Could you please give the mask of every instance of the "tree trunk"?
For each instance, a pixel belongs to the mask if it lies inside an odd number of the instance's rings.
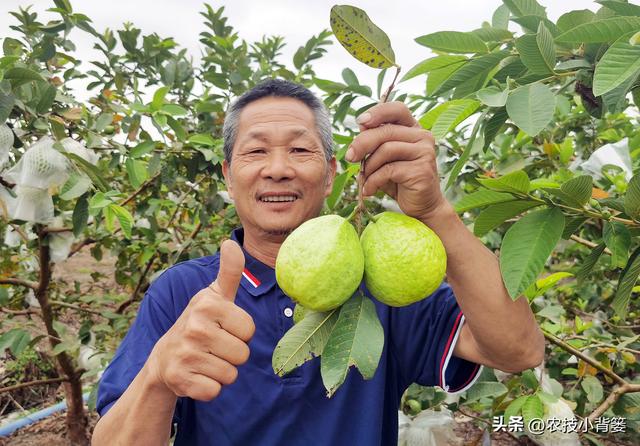
[[[86,446],[90,444],[87,431],[88,419],[84,408],[82,396],[82,385],[79,374],[75,369],[72,359],[65,351],[55,356],[57,368],[60,376],[64,376],[69,380],[63,384],[67,407],[67,415],[66,420],[69,443],[75,446]],[[46,327],[51,348],[55,348],[60,342],[59,334],[53,325],[54,317],[49,300],[48,293],[52,272],[49,247],[45,240],[46,235],[45,231],[39,231],[39,255],[40,279],[35,295],[40,305],[42,317]]]

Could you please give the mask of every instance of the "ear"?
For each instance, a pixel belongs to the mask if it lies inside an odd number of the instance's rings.
[[[233,199],[233,195],[232,184],[231,178],[230,165],[227,161],[228,160],[223,160],[222,165],[222,171],[229,196],[229,197]]]
[[[332,157],[329,162],[327,178],[325,190],[325,198],[331,194],[333,188],[333,184],[337,167],[337,162],[335,157]]]

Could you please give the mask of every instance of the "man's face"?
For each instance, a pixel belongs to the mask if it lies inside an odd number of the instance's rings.
[[[245,230],[256,231],[269,235],[286,235],[306,220],[319,216],[325,197],[330,194],[336,167],[335,158],[327,163],[322,144],[315,125],[315,118],[310,108],[296,98],[266,97],[253,102],[246,106],[240,114],[236,140],[232,153],[231,164],[223,162],[223,171],[230,196],[234,199],[236,209]]]

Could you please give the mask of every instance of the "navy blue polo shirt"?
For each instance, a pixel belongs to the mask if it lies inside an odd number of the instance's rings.
[[[480,371],[479,365],[451,356],[464,320],[450,287],[445,282],[427,299],[402,308],[389,307],[373,299],[385,333],[385,344],[378,368],[372,380],[364,380],[356,369],[350,369],[345,382],[329,400],[326,396],[320,373],[319,359],[315,358],[281,379],[273,372],[271,358],[277,342],[293,324],[292,311],[295,303],[277,286],[274,270],[245,253],[246,265],[235,302],[253,317],[257,329],[249,345],[251,351],[249,361],[238,368],[238,378],[233,384],[223,387],[218,397],[208,402],[178,398],[173,420],[177,425],[175,445],[205,446],[269,445],[397,445],[398,409],[403,392],[413,382],[428,386],[439,386],[450,392],[465,390],[474,382]],[[142,367],[157,340],[173,325],[194,295],[217,277],[220,256],[216,254],[177,264],[167,270],[154,281],[145,295],[136,318],[102,377],[98,388],[97,411],[103,416],[124,392]],[[231,237],[242,245],[243,233],[239,228]]]

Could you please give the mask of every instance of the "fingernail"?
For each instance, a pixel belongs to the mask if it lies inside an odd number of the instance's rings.
[[[353,148],[350,147],[347,151],[345,155],[345,159],[348,161],[353,161],[355,153],[354,152]]]
[[[367,112],[366,112],[356,118],[356,122],[359,124],[366,124],[371,118],[371,114]]]

